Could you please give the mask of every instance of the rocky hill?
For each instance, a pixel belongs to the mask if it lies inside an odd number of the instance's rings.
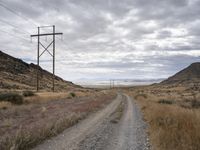
[[[15,90],[32,90],[36,89],[37,69],[38,69],[37,65],[33,64],[29,64],[19,59],[13,57],[0,51],[0,89],[2,90],[6,89],[7,91],[8,89]],[[52,74],[49,72],[39,67],[40,88],[42,90],[51,90],[52,88]],[[71,82],[66,81],[61,78],[57,76],[55,76],[55,90],[68,90],[74,88],[81,88]]]
[[[200,62],[195,62],[197,63],[192,63],[191,65],[177,73],[173,76],[161,82],[161,84],[200,84]]]

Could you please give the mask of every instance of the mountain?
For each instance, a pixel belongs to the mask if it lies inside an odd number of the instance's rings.
[[[199,84],[200,82],[200,62],[195,62],[197,63],[192,63],[191,65],[177,73],[173,76],[161,82],[161,84],[190,84],[195,83]]]
[[[9,90],[7,89],[18,90],[32,90],[36,89],[37,70],[39,69],[40,87],[41,90],[51,90],[52,88],[52,73],[49,72],[34,64],[33,63],[29,64],[21,60],[22,59],[15,58],[7,54],[0,51],[0,89],[4,89]],[[72,83],[73,82],[66,81],[61,78],[57,76],[55,76],[55,90],[57,91],[64,90],[68,90],[74,88],[80,88],[80,86],[78,86]]]

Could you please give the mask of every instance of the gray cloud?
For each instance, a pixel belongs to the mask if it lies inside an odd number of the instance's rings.
[[[200,60],[200,44],[199,40],[200,34],[200,8],[199,10],[200,0],[133,0],[91,0],[49,0],[48,2],[45,0],[2,0],[3,4],[17,12],[17,15],[0,6],[0,24],[1,50],[29,62],[36,61],[36,40],[30,43],[30,33],[34,34],[37,33],[37,25],[50,25],[55,24],[57,31],[64,32],[63,41],[57,39],[56,60],[56,73],[66,79],[74,80],[82,77],[93,78],[116,78],[121,76],[129,78],[153,78],[167,77],[193,62]],[[42,66],[51,71],[51,58],[46,53],[42,59]],[[44,45],[47,45],[45,38],[43,38]],[[8,25],[8,23],[14,25],[15,27]],[[49,32],[49,30],[43,30],[43,32]],[[50,42],[50,37],[46,41]]]

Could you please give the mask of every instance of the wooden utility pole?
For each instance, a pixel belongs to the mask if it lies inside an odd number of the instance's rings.
[[[31,35],[31,39],[33,37],[38,37],[37,46],[37,68],[38,66],[37,73],[37,86],[36,88],[38,92],[39,90],[39,67],[40,57],[45,53],[43,52],[48,52],[53,58],[53,75],[52,79],[53,78],[52,82],[53,82],[52,90],[54,93],[55,89],[55,80],[54,82],[55,78],[55,41],[56,43],[55,38],[56,35],[61,35],[64,33],[56,33],[55,30],[55,25],[51,26],[44,26],[38,27],[38,34],[34,35]],[[46,47],[41,43],[40,38],[42,36],[54,36],[51,38],[53,38],[51,43]],[[53,28],[53,32],[52,33],[48,33],[40,34],[41,27],[42,28]],[[51,45],[53,46],[53,54],[48,50]],[[44,50],[43,51],[40,55],[40,46],[42,46]]]
[[[110,89],[112,89],[113,88],[114,90],[114,80],[112,79],[110,79]]]
[[[40,36],[38,36],[38,40],[37,51],[37,68],[38,66],[37,71],[37,91],[39,91],[39,57],[40,53],[39,55],[40,43]],[[40,27],[38,27],[38,35],[40,35]]]

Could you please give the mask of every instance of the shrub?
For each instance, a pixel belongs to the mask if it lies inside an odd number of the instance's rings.
[[[34,96],[35,95],[33,91],[24,91],[23,94],[23,96],[27,97],[30,96]]]
[[[75,97],[76,97],[76,94],[72,92],[71,91],[70,96]]]
[[[195,99],[196,100],[191,101],[191,104],[192,108],[199,108],[200,106],[200,101],[199,101]]]
[[[163,104],[173,104],[173,101],[172,100],[168,100],[162,99],[163,100],[159,100],[158,103]]]
[[[147,95],[143,93],[139,93],[141,94],[138,94],[133,98],[138,99],[140,97],[145,98],[146,100],[147,96]]]
[[[2,93],[4,94],[0,94],[0,101],[6,101],[10,102],[14,104],[22,104],[23,102],[23,97],[20,95],[16,93]]]

